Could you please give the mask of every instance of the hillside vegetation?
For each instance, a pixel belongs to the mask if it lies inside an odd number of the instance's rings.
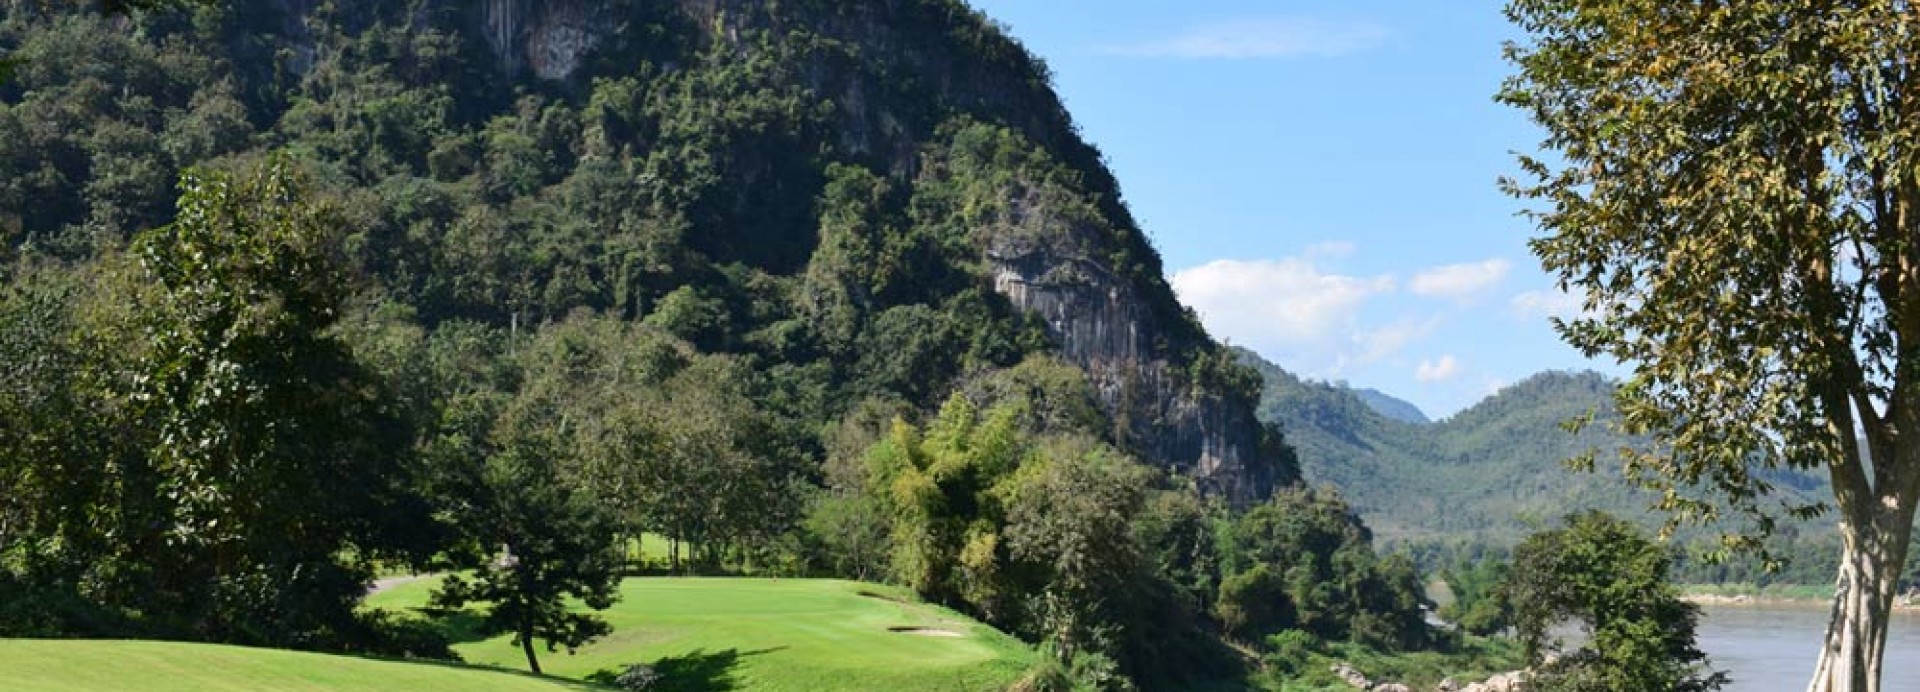
[[[1396,408],[1358,390],[1300,378],[1246,350],[1237,352],[1242,362],[1261,372],[1264,384],[1259,416],[1280,425],[1297,450],[1307,482],[1337,486],[1385,544],[1411,552],[1424,568],[1437,569],[1490,552],[1499,553],[1567,514],[1595,508],[1630,520],[1650,530],[1663,525],[1667,515],[1651,509],[1655,498],[1632,487],[1621,474],[1617,450],[1644,447],[1645,441],[1617,433],[1612,381],[1594,372],[1543,372],[1506,387],[1446,419],[1424,424],[1389,415]],[[1674,541],[1682,552],[1674,573],[1680,581],[1699,582],[1828,584],[1838,551],[1837,537],[1828,522],[1783,520],[1768,549],[1787,560],[1784,571],[1768,574],[1751,555],[1716,564],[1705,559],[1727,526],[1681,525]],[[1784,500],[1804,502],[1820,497],[1825,483],[1809,475],[1783,472],[1773,475]],[[1565,462],[1590,453],[1595,461],[1592,472],[1574,471]],[[1590,421],[1575,432],[1566,425],[1577,418]]]
[[[1629,516],[1646,514],[1647,498],[1636,496],[1603,462],[1595,475],[1573,473],[1561,462],[1594,449],[1608,455],[1620,447],[1639,444],[1612,431],[1611,382],[1596,373],[1545,372],[1523,380],[1444,420],[1422,424],[1380,414],[1354,390],[1300,378],[1243,350],[1241,360],[1260,371],[1265,382],[1259,415],[1281,424],[1299,454],[1306,479],[1339,487],[1380,536],[1397,540],[1442,537],[1487,538],[1511,544],[1528,531],[1527,521],[1543,522],[1579,508],[1602,508]],[[1567,420],[1593,413],[1595,420],[1575,435],[1562,427]]]

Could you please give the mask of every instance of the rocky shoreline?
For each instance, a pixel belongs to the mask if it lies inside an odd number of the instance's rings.
[[[1701,606],[1746,607],[1772,607],[1823,608],[1831,605],[1830,599],[1820,598],[1746,594],[1731,594],[1688,593],[1681,596],[1682,600]],[[1909,594],[1898,597],[1893,604],[1894,611],[1920,611],[1920,595]]]
[[[1435,688],[1435,692],[1519,692],[1524,689],[1525,671],[1512,671],[1494,675],[1481,682],[1459,683],[1450,678],[1444,680]],[[1402,683],[1372,681],[1363,673],[1344,662],[1332,666],[1333,673],[1355,689],[1371,692],[1414,692],[1411,687]]]

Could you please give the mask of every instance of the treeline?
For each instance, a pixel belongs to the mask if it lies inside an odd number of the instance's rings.
[[[1764,553],[1729,551],[1715,539],[1701,536],[1698,529],[1683,533],[1680,537],[1662,543],[1673,561],[1667,574],[1677,584],[1745,586],[1764,588],[1772,586],[1829,586],[1842,552],[1838,533],[1815,530],[1798,530],[1790,525],[1766,541]],[[1446,575],[1471,571],[1474,564],[1511,559],[1512,547],[1502,542],[1464,538],[1395,542],[1381,547],[1394,553],[1406,555],[1423,574]],[[1911,559],[1901,581],[1902,593],[1920,589],[1920,561]]]

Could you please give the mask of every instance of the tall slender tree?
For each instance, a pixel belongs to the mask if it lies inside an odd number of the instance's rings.
[[[604,611],[618,598],[620,556],[615,544],[616,520],[567,469],[580,453],[575,437],[570,382],[553,371],[569,369],[563,349],[531,352],[529,361],[557,355],[547,372],[533,372],[484,430],[449,430],[449,438],[480,437],[470,443],[444,440],[439,455],[466,451],[476,456],[448,461],[443,480],[450,510],[465,537],[449,554],[471,574],[451,574],[432,598],[436,605],[456,609],[475,602],[487,603],[485,621],[491,628],[512,633],[533,674],[541,673],[535,642],[544,638],[549,652],[563,647],[570,651],[612,631],[605,621],[591,614],[571,611],[566,598],[578,598],[590,608]]]
[[[1761,531],[1729,538],[1736,546],[1753,544],[1781,511],[1810,515],[1823,507],[1783,507],[1769,500],[1773,468],[1824,469],[1845,546],[1832,614],[1810,691],[1879,690],[1889,614],[1920,498],[1920,97],[1920,13],[1906,0],[1792,1],[1511,0],[1506,13],[1527,35],[1505,51],[1517,70],[1499,98],[1526,111],[1545,131],[1544,156],[1520,158],[1525,174],[1506,188],[1530,203],[1542,235],[1531,243],[1543,266],[1585,302],[1586,314],[1559,324],[1563,338],[1592,356],[1609,355],[1634,367],[1618,399],[1627,428],[1654,435],[1657,451],[1626,456],[1627,475],[1660,491],[1661,505],[1681,518],[1708,519],[1730,511],[1755,517]],[[1718,491],[1707,496],[1687,493],[1688,486]]]

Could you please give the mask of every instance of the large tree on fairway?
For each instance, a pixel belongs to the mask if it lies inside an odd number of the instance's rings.
[[[164,532],[165,548],[142,551],[154,576],[149,617],[180,617],[195,636],[213,640],[303,647],[348,645],[358,627],[353,611],[372,576],[372,558],[424,554],[432,547],[428,507],[411,487],[413,469],[404,453],[409,432],[389,407],[383,383],[357,363],[344,343],[332,334],[346,286],[328,249],[339,222],[330,208],[314,202],[284,159],[277,159],[234,174],[199,169],[183,175],[177,221],[138,236],[133,248],[154,287],[131,298],[144,339],[132,361],[132,409],[154,441],[148,455],[159,513],[152,528]]]
[[[1532,202],[1542,235],[1532,243],[1545,268],[1585,302],[1586,314],[1559,324],[1563,337],[1590,355],[1612,355],[1635,368],[1618,399],[1628,428],[1653,435],[1660,451],[1626,456],[1628,476],[1662,491],[1664,506],[1681,518],[1706,519],[1731,510],[1757,517],[1763,533],[1779,506],[1768,499],[1773,468],[1825,469],[1845,546],[1833,614],[1810,690],[1878,690],[1888,618],[1920,495],[1920,97],[1912,87],[1920,61],[1920,15],[1906,2],[1511,0],[1506,13],[1528,36],[1506,50],[1518,70],[1501,91],[1501,100],[1526,110],[1546,132],[1546,156],[1521,158],[1525,180],[1506,182],[1511,193]],[[1711,488],[1723,502],[1700,502],[1686,487]]]

